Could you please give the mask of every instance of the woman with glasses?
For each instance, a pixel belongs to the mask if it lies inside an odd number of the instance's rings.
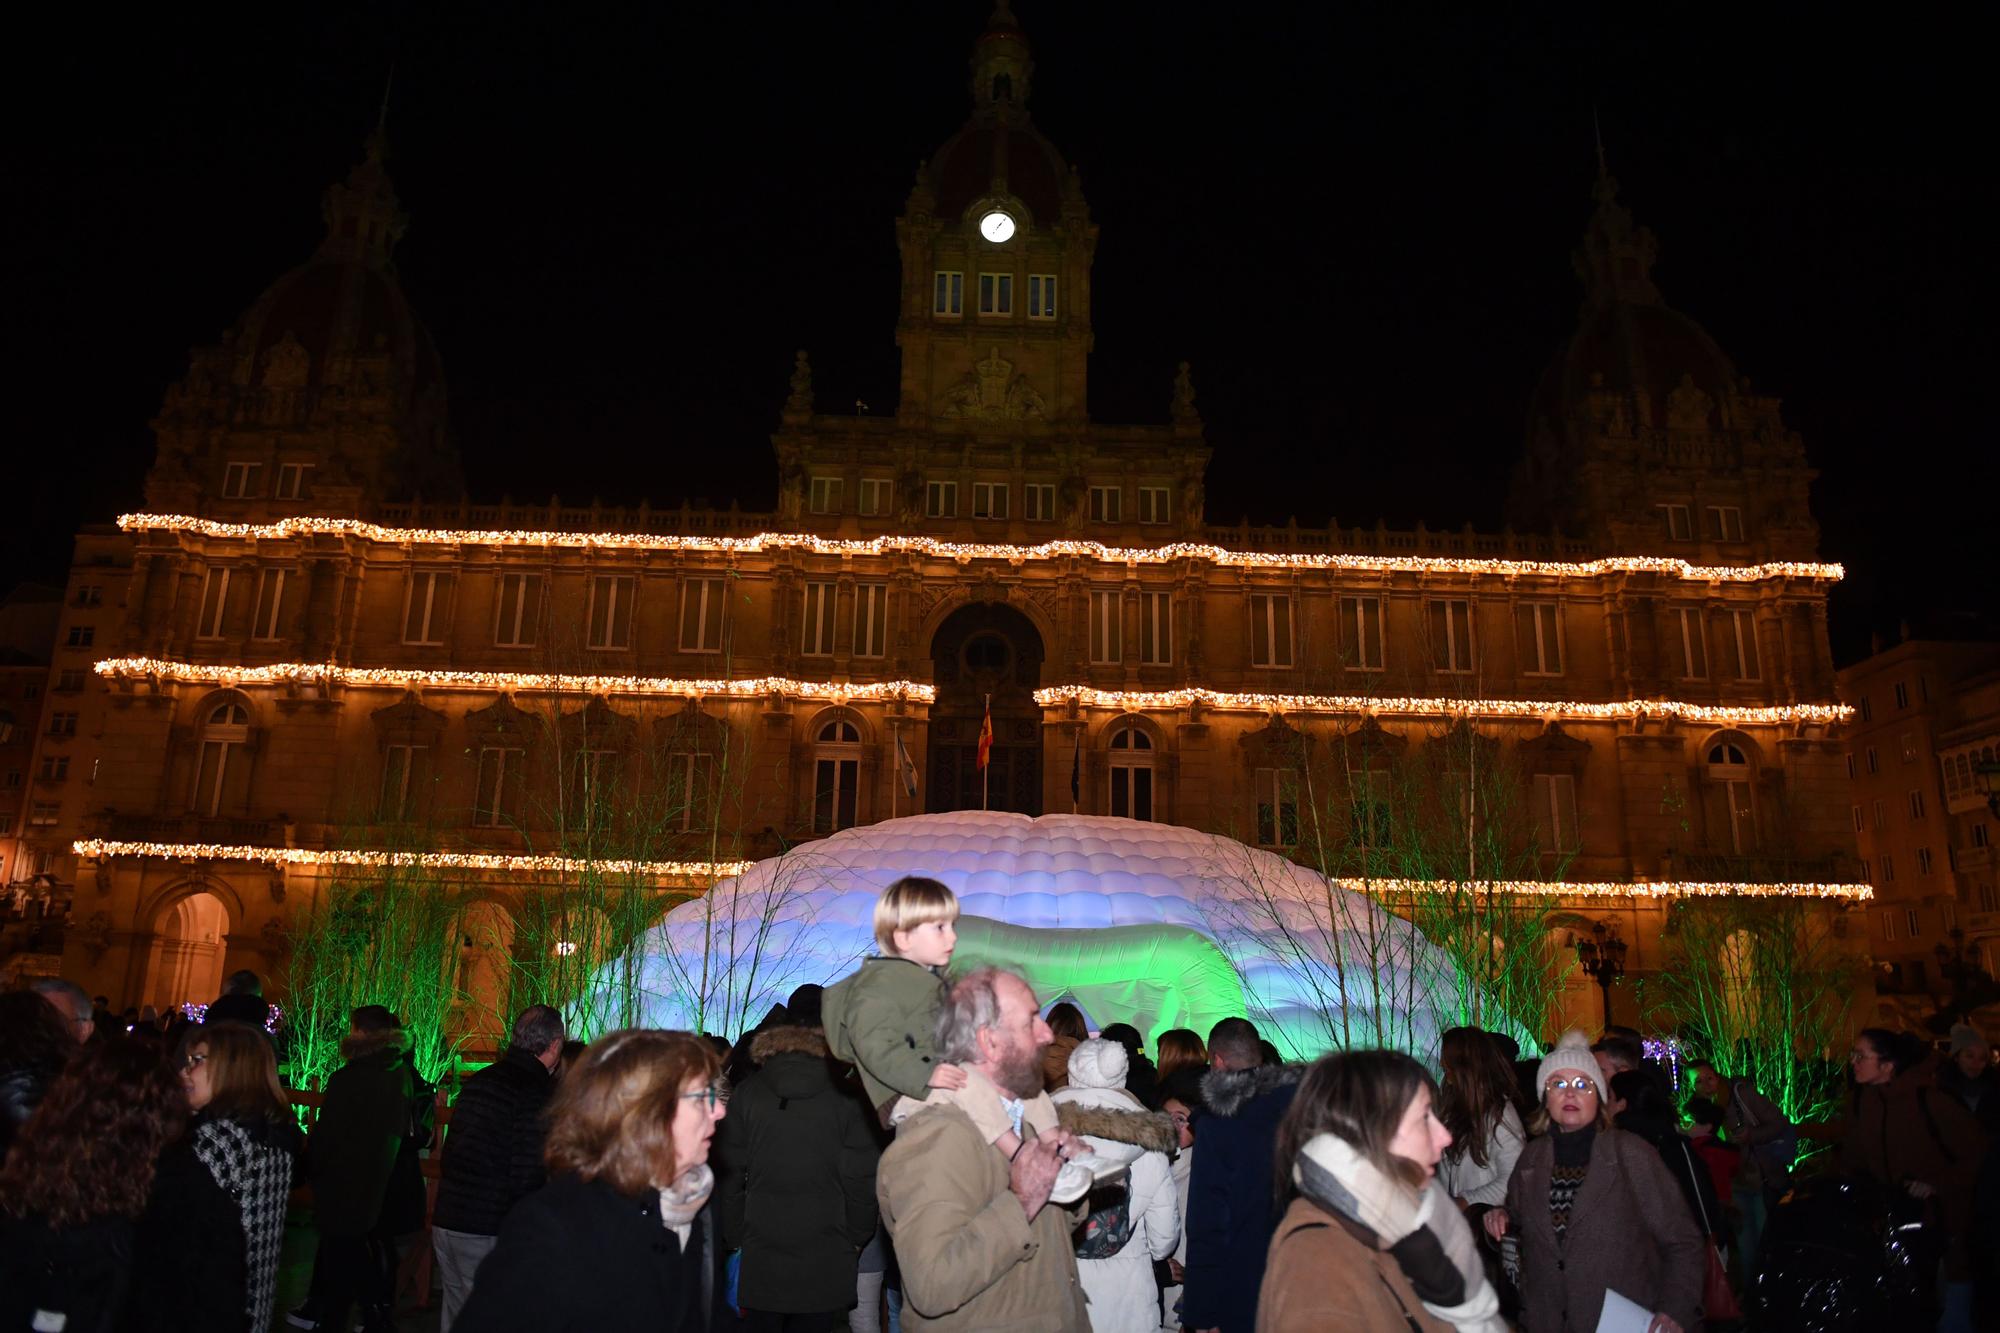
[[[712,1210],[706,1208],[715,1180],[707,1161],[717,1122],[724,1118],[720,1061],[706,1041],[684,1032],[625,1030],[598,1038],[566,1074],[551,1102],[545,1153],[550,1182],[511,1209],[454,1328],[460,1333],[620,1333],[688,1333],[709,1328],[719,1290]]]
[[[1707,1259],[1704,1239],[1658,1153],[1643,1139],[1613,1127],[1597,1063],[1583,1034],[1571,1031],[1541,1062],[1537,1075],[1543,1098],[1527,1124],[1533,1137],[1519,1157],[1503,1206],[1487,1212],[1484,1230],[1496,1242],[1511,1233],[1519,1240],[1521,1327],[1524,1333],[1558,1333],[1596,1328],[1610,1291],[1653,1314],[1651,1333],[1698,1330]]]
[[[265,1330],[270,1324],[294,1166],[303,1144],[279,1078],[272,1046],[261,1030],[224,1021],[190,1029],[178,1063],[180,1083],[193,1116],[184,1135],[162,1153],[138,1236],[134,1307],[137,1326],[150,1330]]]

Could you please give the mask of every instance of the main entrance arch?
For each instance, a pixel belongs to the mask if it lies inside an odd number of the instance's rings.
[[[205,891],[186,894],[162,908],[156,920],[142,1001],[163,1011],[186,1002],[206,1003],[220,994],[224,965],[224,942],[229,923],[227,908],[217,895]]]
[[[1043,810],[1042,711],[1034,699],[1044,655],[1042,637],[1025,614],[1002,603],[976,603],[949,614],[934,635],[932,647],[936,696],[930,712],[927,759],[929,775],[925,809],[930,813],[986,809],[1037,815]],[[978,741],[989,696],[994,736],[989,770],[983,775],[976,763]]]

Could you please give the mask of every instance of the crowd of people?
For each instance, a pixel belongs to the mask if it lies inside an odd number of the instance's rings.
[[[802,986],[734,1044],[696,1033],[626,1029],[580,1045],[547,1004],[522,1011],[499,1058],[458,1087],[442,1141],[396,1014],[359,1007],[308,1137],[300,1134],[252,976],[177,1032],[117,1021],[73,984],[49,978],[0,1002],[0,1329],[159,1330],[391,1329],[398,1271],[426,1230],[441,1290],[440,1332],[1026,1330],[1042,1333],[1289,1333],[1333,1329],[1555,1333],[1621,1326],[1662,1333],[1734,1326],[1796,1208],[1799,1129],[1751,1082],[1699,1063],[1677,1090],[1630,1030],[1568,1035],[1536,1059],[1505,1035],[1461,1026],[1441,1035],[1437,1073],[1397,1051],[1353,1050],[1288,1064],[1245,1016],[1159,1034],[1149,1058],[1138,1030],[1115,1023],[1094,1036],[1073,1004],[1048,1008],[1019,974],[989,966],[950,975],[958,903],[939,882],[907,877],[876,904],[877,954],[832,987]],[[1914,1264],[1902,1323],[1951,1330],[1992,1326],[2000,1177],[2000,1080],[1981,1034],[1959,1025],[1944,1060],[1903,1034],[1864,1029],[1850,1051],[1851,1109],[1836,1161],[1849,1195],[1864,1182],[1889,1201]],[[275,1309],[288,1211],[305,1185],[317,1244],[304,1304]],[[437,1157],[435,1199],[427,1201],[420,1159]]]

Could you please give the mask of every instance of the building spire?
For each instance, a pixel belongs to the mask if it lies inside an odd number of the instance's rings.
[[[970,60],[970,85],[976,121],[1026,121],[1033,66],[1029,44],[1011,8],[1010,0],[997,0],[985,28],[976,41]]]
[[[350,170],[344,182],[331,185],[325,193],[322,212],[328,230],[319,250],[322,257],[356,260],[371,267],[388,268],[393,249],[408,224],[384,165],[387,155],[386,118],[389,90],[386,84],[377,122],[366,142],[364,159]]]
[[[1618,202],[1619,182],[1609,174],[1600,126],[1593,111],[1593,124],[1596,137],[1597,173],[1592,192],[1596,205],[1581,245],[1573,257],[1574,268],[1585,287],[1585,308],[1596,308],[1611,304],[1658,305],[1663,301],[1649,274],[1657,253],[1657,241],[1650,229],[1634,225],[1630,211]]]

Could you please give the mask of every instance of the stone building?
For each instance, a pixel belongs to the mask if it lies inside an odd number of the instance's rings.
[[[1802,444],[1694,321],[1667,306],[1649,276],[1655,247],[1603,178],[1577,260],[1586,299],[1535,398],[1510,532],[1212,527],[1202,511],[1209,447],[1188,365],[1160,367],[1160,420],[1120,426],[1086,418],[1097,230],[1077,175],[1031,119],[1032,53],[1003,4],[973,48],[970,117],[922,167],[899,215],[901,395],[893,416],[820,413],[801,351],[773,435],[779,513],[437,503],[458,490],[440,358],[397,282],[392,255],[405,221],[378,150],[327,195],[324,245],[257,299],[219,346],[200,348],[161,409],[146,512],[78,535],[73,585],[103,586],[101,603],[67,602],[53,673],[98,673],[39,749],[73,758],[42,843],[79,887],[63,966],[124,1001],[179,1000],[233,966],[278,969],[288,915],[323,888],[327,851],[391,847],[507,858],[643,845],[655,860],[730,861],[896,813],[974,808],[1114,814],[1212,829],[1279,849],[1298,846],[1318,807],[1374,808],[1374,765],[1460,732],[1517,768],[1531,855],[1567,881],[1837,882],[1855,879],[1825,606],[1836,568],[1817,564]],[[1633,942],[1632,971],[1656,965],[1657,899],[1581,898],[1577,926],[1609,916]],[[489,897],[503,947],[510,894],[548,868],[514,860],[510,878],[450,865]],[[991,764],[978,765],[980,730],[991,716]],[[699,889],[698,869],[661,882]]]

